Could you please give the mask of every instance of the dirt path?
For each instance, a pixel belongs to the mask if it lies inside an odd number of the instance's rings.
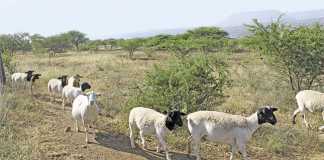
[[[164,153],[156,153],[154,150],[144,151],[138,148],[134,150],[130,148],[129,139],[127,135],[117,134],[106,129],[102,130],[101,129],[94,135],[94,129],[90,129],[90,144],[85,144],[85,136],[82,128],[80,126],[81,132],[74,132],[73,121],[71,115],[71,108],[69,107],[64,111],[59,103],[54,103],[56,104],[49,103],[49,99],[40,95],[36,100],[40,107],[40,113],[42,114],[41,125],[34,129],[38,135],[34,137],[37,143],[39,155],[38,155],[40,159],[52,159],[59,160],[63,159],[76,160],[84,159],[86,160],[90,159],[107,160],[143,160],[147,159],[152,160],[160,160],[164,159]],[[184,160],[193,159],[193,157],[189,157],[183,153],[176,153],[172,152],[172,158],[179,160]],[[71,131],[65,132],[67,127],[71,127]],[[110,121],[108,117],[106,121]]]
[[[28,122],[29,127],[22,125],[23,129],[28,128],[26,131],[32,138],[33,144],[37,154],[35,159],[66,160],[147,160],[161,160],[165,159],[164,153],[156,153],[154,150],[154,143],[151,139],[147,139],[150,143],[150,150],[144,151],[140,148],[134,149],[130,147],[128,135],[118,133],[111,127],[117,123],[111,117],[100,116],[97,132],[95,133],[94,129],[90,129],[91,134],[89,136],[90,144],[85,144],[85,137],[82,126],[79,126],[82,132],[74,132],[74,122],[71,116],[71,107],[66,107],[65,111],[62,110],[62,105],[58,102],[54,103],[50,103],[47,95],[38,95],[35,97],[37,114],[32,114],[36,117]],[[228,160],[228,156],[225,156],[224,151],[215,150],[215,148],[205,150],[202,154],[206,156],[207,159],[224,159],[224,155]],[[267,155],[263,153],[257,153],[257,149],[252,147],[248,155],[253,159],[260,159],[264,160],[277,159],[292,159],[290,158],[277,158],[271,157],[271,154]],[[195,158],[182,152],[171,152],[172,158],[175,160],[192,160]],[[312,156],[311,160],[323,160],[324,154],[320,153]],[[324,135],[320,135],[320,139],[323,143],[323,150],[324,148]],[[70,131],[66,132],[66,128],[71,127]],[[25,122],[23,118],[21,122]]]

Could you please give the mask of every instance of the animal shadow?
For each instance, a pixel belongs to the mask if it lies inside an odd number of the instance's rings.
[[[100,133],[96,133],[96,138],[95,138],[99,145],[105,146],[105,147],[124,152],[140,155],[145,158],[151,160],[164,160],[165,158],[165,154],[164,152],[160,153],[155,152],[155,150],[143,150],[138,145],[135,149],[131,148],[129,137],[125,135],[121,134],[115,134],[99,132]],[[175,160],[194,160],[195,158],[191,156],[186,155],[188,154],[174,152],[170,152],[171,158]]]

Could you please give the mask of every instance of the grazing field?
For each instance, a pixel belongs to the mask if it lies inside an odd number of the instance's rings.
[[[1,115],[7,114],[5,119],[0,122],[0,159],[76,159],[94,159],[125,160],[164,159],[164,154],[155,152],[156,141],[154,137],[148,138],[149,150],[144,152],[141,148],[131,149],[128,134],[127,116],[128,118],[127,102],[136,86],[143,78],[146,72],[150,70],[154,64],[162,65],[169,59],[170,55],[162,52],[157,54],[152,58],[148,58],[141,52],[135,53],[134,60],[129,59],[126,52],[117,50],[94,53],[64,53],[50,59],[46,54],[28,54],[15,56],[18,71],[24,71],[30,69],[42,74],[41,79],[36,84],[33,97],[26,90],[13,91],[8,87],[8,94],[2,99]],[[276,114],[278,121],[277,126],[264,125],[255,133],[247,148],[248,154],[251,159],[270,160],[280,159],[285,160],[324,159],[324,140],[322,135],[317,131],[317,127],[323,124],[322,118],[320,113],[307,114],[307,118],[313,127],[309,130],[303,126],[301,116],[298,116],[296,125],[292,125],[291,118],[293,111],[297,108],[294,97],[295,93],[291,92],[287,84],[279,79],[277,74],[263,62],[262,58],[256,53],[213,53],[224,57],[229,64],[232,82],[232,86],[225,90],[225,97],[222,103],[211,108],[214,110],[247,116],[255,112],[257,108],[266,105],[274,105],[280,109]],[[47,83],[49,79],[57,77],[64,74],[69,75],[81,74],[84,78],[80,80],[92,83],[92,89],[103,94],[98,100],[103,112],[97,121],[94,127],[90,129],[90,144],[85,145],[83,129],[78,134],[74,130],[74,122],[71,115],[71,107],[69,103],[66,110],[62,111],[61,100],[51,103],[47,89]],[[168,137],[168,142],[173,159],[178,160],[195,159],[186,153],[186,140],[188,136],[185,126]],[[205,142],[202,146],[201,154],[204,159],[229,159],[229,146],[217,143]]]

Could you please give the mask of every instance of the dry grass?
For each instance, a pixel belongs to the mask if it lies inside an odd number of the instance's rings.
[[[112,51],[94,54],[84,53],[73,53],[61,54],[49,61],[47,55],[19,55],[15,58],[18,63],[18,71],[32,69],[42,74],[41,78],[36,84],[35,97],[26,96],[26,92],[20,91],[13,94],[15,98],[11,99],[14,103],[9,112],[6,123],[1,124],[0,135],[0,146],[7,149],[0,148],[0,159],[135,159],[163,159],[163,154],[159,154],[156,158],[153,153],[140,150],[133,151],[129,147],[127,136],[128,132],[126,119],[128,114],[123,112],[123,108],[131,95],[131,91],[135,84],[141,81],[146,72],[155,64],[163,64],[169,55],[162,53],[156,54],[154,59],[146,59],[144,53],[137,53],[137,60],[127,60],[127,54],[121,51]],[[248,152],[252,159],[318,159],[324,152],[323,144],[318,141],[318,132],[314,130],[308,131],[302,127],[299,117],[297,126],[292,126],[290,122],[291,114],[296,107],[294,100],[294,93],[290,92],[286,83],[279,79],[275,72],[268,68],[256,54],[250,53],[242,53],[233,55],[224,55],[230,64],[233,82],[233,87],[226,91],[227,99],[219,106],[215,106],[214,110],[224,111],[230,113],[248,115],[254,112],[257,107],[269,104],[277,106],[280,110],[277,114],[279,122],[275,127],[268,125],[259,129],[248,146]],[[96,135],[96,144],[84,145],[84,137],[83,133],[64,132],[65,127],[73,127],[73,122],[69,111],[62,111],[59,103],[52,104],[48,102],[47,83],[49,79],[65,74],[71,75],[79,73],[85,77],[81,80],[90,82],[94,90],[104,94],[99,101],[105,112],[99,119],[96,124],[99,131]],[[173,154],[179,159],[190,159],[182,153],[185,151],[187,133],[184,128],[168,138],[171,149],[178,152]],[[224,159],[224,156],[228,158],[227,152],[229,147],[225,145],[214,143],[205,143],[202,147],[202,154],[205,159]],[[313,114],[310,122],[317,127],[321,121],[320,114]],[[153,149],[156,142],[153,138],[148,138],[150,146]]]

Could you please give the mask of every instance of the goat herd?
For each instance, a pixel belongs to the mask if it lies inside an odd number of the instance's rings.
[[[182,116],[186,116],[187,121],[187,125],[190,135],[188,139],[188,153],[191,153],[191,146],[193,146],[193,152],[197,160],[200,160],[199,147],[201,139],[229,144],[231,147],[231,152],[230,159],[232,160],[235,153],[238,152],[242,155],[244,159],[248,159],[246,149],[246,145],[252,135],[262,124],[269,123],[274,125],[278,122],[274,113],[278,109],[271,106],[265,106],[259,108],[255,113],[247,117],[214,111],[198,111],[187,115],[177,110],[172,110],[167,112],[161,113],[149,108],[139,107],[134,108],[130,111],[129,118],[129,126],[131,147],[135,149],[134,134],[135,128],[139,128],[139,133],[143,148],[146,149],[146,145],[144,135],[156,134],[159,143],[157,147],[157,153],[164,149],[167,160],[171,160],[165,140],[165,135],[179,127],[183,126]],[[55,101],[56,94],[62,96],[62,105],[64,109],[66,99],[72,103],[72,116],[75,120],[75,128],[78,133],[78,122],[81,122],[85,130],[86,143],[89,143],[88,134],[89,124],[95,120],[97,115],[101,111],[96,102],[96,97],[101,95],[93,91],[84,92],[92,86],[87,82],[80,83],[80,75],[71,76],[68,80],[68,75],[64,75],[57,78],[50,79],[48,83],[48,90],[51,97],[51,101]],[[292,122],[295,124],[296,115],[301,112],[305,125],[309,127],[308,123],[305,115],[306,111],[322,111],[324,121],[324,93],[310,90],[305,90],[299,92],[296,96],[298,107],[293,114]],[[12,74],[11,79],[14,87],[20,83],[32,85],[35,80],[40,78],[41,74],[33,74],[34,71],[28,71],[24,73],[16,73]]]

